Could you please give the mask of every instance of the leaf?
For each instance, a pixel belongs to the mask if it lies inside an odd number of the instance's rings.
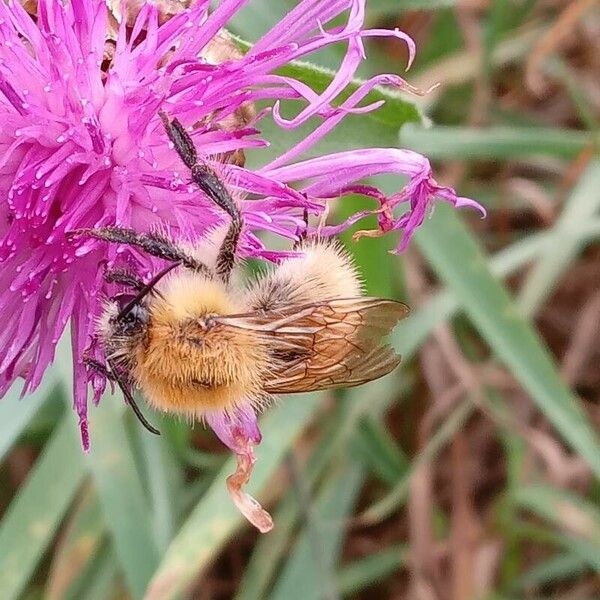
[[[354,455],[359,456],[362,462],[367,466],[387,485],[392,485],[397,482],[408,467],[408,460],[384,425],[372,418],[368,417],[361,422],[356,435],[352,450]]]
[[[460,308],[459,302],[451,289],[445,289],[435,295],[416,311],[400,322],[392,334],[392,344],[402,355],[404,360],[408,360],[436,326],[449,320]],[[505,277],[514,273],[533,260],[544,251],[548,238],[548,233],[540,233],[531,235],[514,243],[490,257],[488,264],[491,272],[498,277]],[[572,231],[565,235],[565,239],[582,244],[588,243],[600,236],[600,230],[595,223],[591,223],[592,227],[583,227],[576,232]]]
[[[423,464],[432,460],[459,429],[464,425],[474,409],[473,404],[468,400],[462,402],[454,409],[431,437],[425,447],[411,462],[409,468],[388,493],[383,498],[372,505],[359,517],[362,523],[369,524],[379,523],[391,514],[405,501],[408,494],[410,480],[414,472]]]
[[[220,550],[242,523],[248,526],[233,504],[227,492],[225,480],[235,469],[233,457],[231,458],[183,525],[166,552],[162,561],[151,582],[146,600],[166,600],[177,597],[181,593]],[[261,490],[277,468],[295,438],[311,419],[319,403],[318,395],[297,395],[269,412],[260,423],[264,439],[257,449],[257,462],[248,489],[249,493],[256,494],[257,490]]]
[[[159,555],[152,531],[149,504],[144,494],[141,476],[134,459],[130,439],[125,429],[122,419],[124,408],[122,404],[116,405],[117,400],[106,393],[101,403],[94,410],[91,435],[93,440],[91,449],[86,459],[86,463],[94,480],[107,527],[112,538],[116,554],[123,571],[127,585],[134,598],[142,598],[159,560]]]
[[[534,314],[551,293],[556,283],[580,252],[582,247],[582,240],[569,236],[569,232],[580,230],[585,225],[597,214],[600,207],[600,160],[595,160],[590,164],[567,200],[560,216],[548,234],[545,248],[539,259],[534,266],[528,273],[524,284],[520,292],[519,305],[522,311],[528,315]]]
[[[384,104],[377,109],[361,115],[361,120],[365,119],[369,122],[374,122],[396,130],[406,123],[423,123],[424,117],[414,101],[410,100],[408,94],[388,86],[376,86],[362,100],[361,105],[366,105],[383,100]],[[280,68],[275,72],[279,75],[295,79],[309,86],[317,93],[322,93],[330,84],[336,74],[335,70],[314,64],[308,61],[295,60]],[[336,98],[334,105],[339,105],[355,92],[366,82],[362,79],[354,78]],[[232,36],[242,51],[246,51],[251,47],[250,43],[236,36]],[[371,135],[372,139],[377,139],[377,135]]]
[[[559,554],[537,564],[516,579],[510,588],[517,591],[521,590],[525,591],[535,587],[552,584],[565,579],[570,579],[582,576],[586,571],[588,566],[585,560],[576,554],[569,552]]]
[[[0,524],[0,589],[3,600],[18,598],[32,575],[54,536],[63,518],[84,478],[85,473],[82,453],[77,433],[76,421],[72,414],[68,414],[61,420],[34,466],[27,480],[11,503]]]
[[[363,415],[373,410],[379,411],[382,404],[388,404],[394,399],[395,381],[394,377],[387,377],[369,384],[360,389],[350,390],[336,401],[333,413],[330,418],[321,423],[321,438],[313,450],[304,470],[307,488],[312,489],[330,463],[332,457],[347,453],[354,442],[354,434],[357,425]],[[235,597],[238,600],[251,600],[264,597],[278,567],[279,563],[286,554],[297,522],[301,512],[297,496],[291,489],[278,504],[274,517],[276,528],[266,536],[259,537]]]
[[[369,0],[368,8],[370,12],[383,12],[395,15],[408,10],[433,10],[445,7],[454,6],[458,0]]]
[[[250,560],[246,566],[241,582],[236,592],[235,600],[252,600],[265,597],[271,582],[277,574],[280,564],[287,555],[300,511],[296,497],[289,490],[286,495],[279,503],[273,514],[275,525],[274,529],[266,536],[260,537],[254,545]],[[312,487],[315,482],[311,480],[308,484]]]
[[[394,241],[391,236],[386,236],[369,238],[365,237],[358,244],[352,240],[353,234],[360,229],[377,229],[377,223],[375,217],[370,216],[350,228],[339,236],[347,251],[351,253],[354,262],[360,273],[369,276],[364,278],[365,293],[369,295],[392,298],[393,296],[392,282],[398,267],[398,259],[387,252],[394,247]],[[356,213],[364,209],[365,205],[364,198],[352,195],[336,206],[335,215],[337,221],[341,222]]]
[[[437,126],[427,129],[418,126],[410,125],[401,129],[399,140],[400,145],[423,154],[431,159],[515,159],[528,156],[545,155],[572,160],[579,155],[584,148],[600,141],[595,134],[580,131],[551,128],[527,127],[502,127],[474,128],[462,126]]]
[[[380,583],[400,568],[407,564],[408,554],[408,546],[396,546],[391,548],[375,552],[351,563],[344,565],[338,572],[338,591],[341,596],[351,596],[374,584]]]
[[[89,488],[80,497],[76,507],[72,512],[69,522],[53,555],[52,564],[44,596],[48,600],[63,600],[76,597],[72,593],[77,581],[87,566],[94,560],[105,532],[105,528],[100,507],[97,498]]]
[[[183,489],[183,473],[175,451],[167,435],[163,434],[168,431],[167,418],[161,418],[157,415],[155,419],[157,428],[163,432],[161,436],[149,435],[145,429],[141,428],[137,429],[138,436],[141,440],[141,447],[145,465],[144,479],[147,483],[149,490],[154,537],[158,549],[162,552],[166,550],[175,532],[179,503]]]
[[[561,530],[560,537],[565,547],[600,573],[600,509],[580,496],[545,485],[537,484],[518,488],[513,494],[514,501],[521,507],[533,512],[537,515],[550,522]]]
[[[10,390],[4,398],[0,399],[0,463],[16,441],[38,411],[48,398],[63,393],[63,389],[60,385],[60,378],[52,368],[45,376],[42,383],[35,392],[22,399],[20,389],[21,383],[16,383]]]
[[[276,3],[270,2],[270,0],[254,0],[235,13],[226,26],[229,31],[238,33],[248,40],[257,41],[262,37],[275,25],[286,16],[287,13],[293,8],[295,4],[293,0],[280,0]],[[244,42],[246,50],[251,44],[247,42]]]
[[[596,474],[600,476],[600,445],[596,434],[579,405],[577,399],[564,384],[548,351],[531,325],[520,314],[505,288],[491,273],[486,258],[454,211],[448,206],[440,204],[433,218],[424,224],[416,236],[417,243],[440,278],[448,284],[469,317],[495,353],[508,367],[516,378],[531,395],[536,404],[563,437],[588,463]]]
[[[377,86],[362,101],[363,106],[380,100],[386,103],[376,110],[362,115],[365,120],[398,129],[406,122],[423,123],[423,116],[414,102],[405,95],[389,87]],[[269,26],[274,25],[288,12],[282,9],[281,2],[274,7],[272,3],[261,0],[237,15],[233,22],[240,34],[251,40],[257,40],[268,30]],[[335,70],[314,64],[308,61],[292,61],[284,67],[277,70],[277,74],[296,79],[309,86],[319,93],[323,92],[329,85],[336,74]],[[343,102],[361,86],[362,80],[355,78],[337,98],[336,104]],[[329,47],[318,53],[321,61],[325,58],[332,64],[339,64],[341,57],[334,47]],[[247,51],[252,44],[239,37],[233,36],[242,51]]]
[[[329,474],[321,492],[312,506],[309,499],[301,496],[300,500],[305,517],[305,523],[270,596],[270,600],[318,600],[337,596],[337,582],[333,575],[333,570],[341,549],[341,545],[346,529],[346,523],[350,515],[364,478],[364,471],[358,464],[346,464]]]
[[[90,572],[85,574],[79,595],[74,596],[75,600],[82,598],[86,600],[113,600],[117,598],[125,597],[125,593],[121,584],[116,585],[116,580],[119,575],[118,562],[112,547],[105,547],[96,556],[94,562],[92,563]]]

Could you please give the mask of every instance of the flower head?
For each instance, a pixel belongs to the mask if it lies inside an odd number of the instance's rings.
[[[387,148],[347,151],[308,160],[300,158],[347,115],[375,110],[381,104],[358,105],[376,85],[406,86],[400,76],[381,75],[361,84],[345,101],[338,102],[365,56],[363,40],[371,36],[392,36],[406,42],[412,62],[415,44],[403,32],[363,28],[365,0],[303,0],[245,54],[232,49],[220,54],[215,46],[229,20],[247,0],[222,0],[212,13],[207,0],[199,0],[165,20],[153,3],[136,3],[136,14],[116,25],[103,0],[39,0],[35,19],[16,1],[8,0],[0,5],[0,312],[12,317],[0,333],[0,396],[18,377],[25,380],[23,393],[36,389],[54,356],[56,344],[70,321],[74,363],[74,395],[84,446],[88,448],[87,391],[90,380],[97,402],[105,381],[87,372],[81,357],[91,341],[103,298],[113,289],[103,280],[103,267],[117,263],[134,266],[148,277],[157,265],[140,252],[90,239],[74,241],[68,235],[73,230],[115,225],[143,232],[158,226],[180,239],[198,239],[226,218],[194,185],[166,137],[159,115],[161,109],[187,126],[204,160],[215,164],[240,203],[244,219],[240,256],[277,260],[290,253],[268,250],[256,234],[265,230],[294,241],[305,213],[322,214],[329,200],[356,192],[375,199],[379,207],[359,214],[339,226],[322,227],[321,234],[335,234],[371,212],[378,215],[381,233],[400,228],[404,233],[399,250],[403,250],[436,197],[458,206],[482,207],[435,183],[427,159],[411,151]],[[249,107],[260,100],[272,105],[272,118],[281,129],[297,128],[316,116],[320,123],[306,138],[273,161],[253,171],[243,167],[243,151],[257,151],[269,143],[260,134],[260,126],[268,111],[257,114]],[[279,68],[337,42],[347,45],[343,61],[324,92],[317,93],[301,82],[277,73]],[[228,421],[218,415],[208,420],[224,442],[238,452],[241,438],[257,444],[254,413]],[[389,198],[359,180],[386,172],[407,176],[408,182]],[[280,99],[294,99],[304,106],[294,118],[286,119],[280,113]],[[328,23],[346,12],[346,23],[326,29]],[[393,213],[399,203],[409,208],[401,217]]]

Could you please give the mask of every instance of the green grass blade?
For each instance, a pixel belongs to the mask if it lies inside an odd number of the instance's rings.
[[[450,289],[445,289],[434,296],[416,311],[412,313],[396,327],[392,335],[392,342],[394,346],[402,355],[405,360],[412,356],[431,332],[437,325],[447,321],[459,310],[460,306],[458,301]],[[489,259],[490,272],[499,277],[505,277],[512,274],[542,253],[546,247],[548,234],[540,233],[518,241],[497,253]],[[600,236],[600,230],[595,222],[591,222],[592,227],[585,227],[576,232],[570,232],[567,238],[582,244],[588,243]]]
[[[417,234],[417,243],[440,278],[447,282],[465,311],[493,350],[530,394],[537,405],[567,442],[587,461],[596,474],[600,476],[600,445],[596,434],[578,404],[577,399],[561,380],[551,356],[531,326],[520,314],[505,288],[491,273],[486,258],[454,211],[449,206],[439,204],[434,216]]]
[[[69,413],[62,420],[53,433],[27,479],[12,502],[0,524],[0,587],[2,599],[7,600],[18,598],[34,572],[40,560],[53,538],[63,518],[84,478],[83,456],[78,436],[75,417]]]
[[[93,564],[91,572],[87,574],[82,584],[80,594],[74,597],[76,599],[85,598],[85,600],[115,600],[115,598],[123,598],[125,595],[122,585],[116,585],[116,581],[118,576],[118,562],[112,547],[106,547],[101,550]]]
[[[272,515],[276,526],[267,536],[259,538],[254,546],[250,560],[245,569],[241,582],[236,591],[235,600],[254,600],[265,597],[268,589],[287,553],[300,511],[298,505],[297,498],[288,492]]]
[[[514,159],[525,156],[544,155],[573,160],[585,147],[598,142],[594,134],[580,131],[533,127],[507,127],[473,128],[461,126],[436,126],[428,130],[414,124],[402,128],[400,135],[400,146],[408,148],[421,153],[432,159]]]
[[[537,564],[516,579],[511,587],[515,592],[528,590],[532,588],[555,583],[565,579],[571,579],[582,576],[588,568],[586,561],[576,554],[569,552],[565,552],[557,555]]]
[[[96,496],[89,488],[79,497],[76,508],[71,512],[71,516],[54,553],[45,593],[46,600],[73,600],[77,597],[74,592],[86,571],[95,560],[105,532],[105,527],[102,517],[102,513]]]
[[[580,240],[568,235],[571,231],[577,231],[596,216],[600,207],[600,160],[595,160],[587,168],[567,201],[561,214],[554,226],[548,234],[546,248],[532,270],[528,274],[520,294],[519,305],[523,312],[528,315],[534,314],[547,298],[552,291],[556,283],[579,254],[582,244]]]
[[[312,489],[330,463],[332,457],[350,452],[348,446],[352,446],[357,425],[363,415],[393,400],[397,391],[395,378],[386,378],[371,383],[363,388],[350,390],[341,398],[337,399],[334,414],[322,426],[323,434],[308,460],[304,471],[308,487]],[[300,515],[300,509],[296,494],[289,492],[280,502],[274,515],[276,528],[266,536],[261,537],[257,542],[235,597],[236,600],[253,600],[264,597],[275,575],[277,568],[289,545],[289,541]]]
[[[370,12],[383,12],[395,15],[407,10],[433,10],[444,7],[452,6],[456,4],[457,0],[370,0],[368,7]]]
[[[542,484],[536,484],[514,490],[513,498],[517,505],[533,513],[551,523],[560,530],[559,537],[566,549],[578,556],[600,574],[600,509],[580,496]]]
[[[134,598],[142,598],[158,563],[159,555],[154,539],[149,504],[144,494],[141,477],[134,459],[130,440],[123,423],[123,407],[116,404],[122,400],[105,394],[101,404],[94,410],[91,422],[92,447],[85,461],[95,483],[106,524],[113,541],[115,550],[119,563],[123,570],[127,585]]]
[[[63,392],[59,378],[55,371],[51,369],[45,376],[42,383],[35,392],[22,399],[20,397],[21,381],[14,385],[4,398],[0,399],[0,463],[4,457],[43,404],[50,397]]]
[[[229,31],[234,32],[253,42],[258,40],[262,37],[292,9],[294,5],[293,0],[279,0],[276,4],[267,0],[257,0],[248,3],[241,10],[236,12],[228,23],[227,27]],[[248,47],[251,45],[246,43]]]
[[[410,359],[436,326],[449,320],[460,308],[459,302],[451,289],[445,289],[434,296],[416,311],[412,313],[397,326],[392,335],[393,346],[399,351],[405,360]],[[489,262],[492,273],[498,276],[505,277],[516,271],[542,252],[547,238],[541,234],[515,243],[507,248],[500,251],[490,258]]]
[[[338,574],[338,588],[341,596],[350,596],[384,580],[399,569],[407,564],[408,550],[407,546],[396,546],[366,556],[342,567]]]
[[[345,464],[327,477],[323,489],[312,507],[307,505],[308,499],[300,497],[306,517],[306,523],[276,583],[269,600],[318,600],[338,597],[337,582],[333,574],[340,551],[348,520],[364,478],[364,471],[358,464]]]
[[[427,445],[412,461],[409,468],[402,477],[385,496],[367,509],[361,516],[361,521],[368,524],[380,522],[394,512],[407,498],[411,476],[421,465],[433,459],[459,429],[460,430],[474,410],[474,407],[470,400],[466,400],[457,406],[444,421],[430,439]]]
[[[402,474],[408,467],[408,460],[391,435],[386,429],[384,424],[371,417],[367,417],[361,423],[357,431],[352,449],[353,455],[358,457],[375,475],[388,485],[392,485],[398,481]]]
[[[144,428],[138,428],[138,437],[140,437],[142,452],[145,464],[145,476],[149,490],[154,536],[157,547],[162,553],[166,550],[175,532],[178,515],[183,484],[182,468],[167,435],[156,436],[150,435]],[[166,432],[168,427],[163,427],[164,419],[154,417],[155,424],[161,431]]]
[[[231,501],[226,489],[225,478],[235,470],[234,460],[230,459],[182,527],[170,546],[150,585],[147,600],[167,600],[179,596],[199,573],[219,551],[239,526],[246,523]],[[263,440],[256,452],[258,460],[247,490],[254,494],[261,490],[277,468],[296,437],[313,416],[319,404],[318,395],[302,395],[290,398],[284,403],[268,412],[261,422]]]

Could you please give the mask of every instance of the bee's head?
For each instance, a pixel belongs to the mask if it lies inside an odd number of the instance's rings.
[[[107,301],[98,322],[97,331],[106,351],[107,355],[111,355],[120,360],[130,360],[134,350],[145,337],[149,320],[149,310],[147,304],[144,300],[133,303],[134,295],[121,293],[114,296]]]
[[[109,322],[114,336],[119,336],[128,337],[144,333],[149,319],[149,313],[147,305],[144,299],[138,301],[134,295],[122,293],[117,295],[113,299],[114,304],[113,313],[109,318]]]
[[[133,353],[145,340],[150,319],[149,298],[156,292],[155,288],[162,278],[179,265],[179,261],[173,263],[155,275],[149,283],[142,286],[136,295],[122,292],[112,297],[106,304],[98,323],[98,330],[99,336],[103,341],[108,354],[125,362],[134,360]]]

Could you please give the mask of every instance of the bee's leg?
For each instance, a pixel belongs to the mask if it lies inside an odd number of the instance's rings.
[[[116,283],[140,291],[146,287],[144,283],[137,275],[130,271],[125,269],[108,269],[104,274],[104,280],[108,283]]]
[[[207,165],[198,162],[197,151],[189,134],[177,119],[170,120],[162,110],[159,114],[164,124],[166,131],[178,154],[186,166],[190,169],[193,181],[206,195],[230,216],[231,222],[227,232],[219,250],[216,263],[216,272],[224,281],[228,281],[234,264],[237,247],[242,228],[243,220],[239,208],[227,189],[212,169]]]
[[[179,262],[189,269],[203,274],[209,277],[212,275],[211,270],[204,264],[188,254],[169,239],[157,233],[138,233],[133,230],[112,226],[107,226],[96,229],[82,229],[71,232],[71,235],[85,235],[110,242],[130,245],[138,247],[153,256],[172,262]]]
[[[139,408],[133,397],[130,388],[117,371],[113,362],[109,360],[108,363],[114,381],[117,383],[123,394],[126,402],[129,405],[140,422],[148,431],[156,435],[160,435],[160,431],[158,430],[149,423]]]
[[[293,248],[295,250],[301,248],[307,239],[308,235],[308,210],[304,208],[303,214],[304,226],[301,230],[300,228],[295,232],[298,237],[297,241],[294,243]]]
[[[242,227],[242,220],[240,215],[235,219],[232,215],[232,220],[227,232],[219,249],[216,262],[216,273],[226,282],[229,280],[231,272],[235,263],[237,248]]]
[[[137,418],[145,428],[153,434],[160,435],[160,432],[148,422],[137,405],[128,387],[118,373],[113,363],[108,360],[109,369],[104,364],[87,355],[82,358],[85,365],[99,373],[108,380],[117,383],[124,395],[126,402],[132,409]]]
[[[87,355],[84,355],[83,360],[84,364],[91,369],[95,371],[104,377],[108,380],[113,382],[117,382],[117,378],[112,371],[111,371],[103,364],[97,360]]]

